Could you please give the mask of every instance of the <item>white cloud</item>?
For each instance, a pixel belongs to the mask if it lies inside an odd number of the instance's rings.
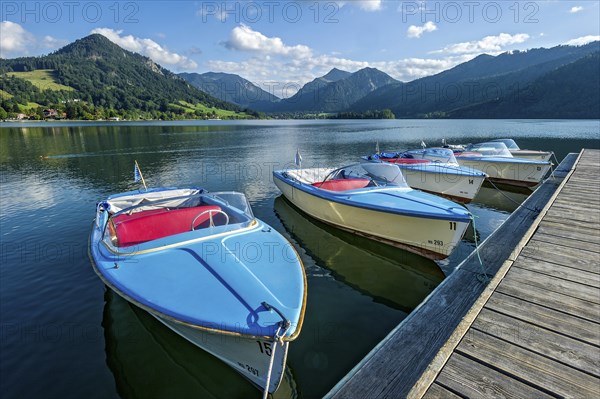
[[[243,24],[236,27],[231,31],[229,40],[225,42],[225,46],[230,49],[244,51],[257,52],[266,54],[287,56],[294,58],[303,58],[312,56],[312,51],[308,46],[302,45],[289,46],[284,44],[281,38],[277,37],[268,37],[261,33],[253,30],[249,27]]]
[[[573,13],[571,14],[577,13],[583,10],[583,7],[581,6],[576,6],[572,7],[569,11],[569,13]]]
[[[340,8],[343,7],[347,4],[350,4],[356,6],[365,11],[370,12],[378,11],[382,9],[382,0],[355,0],[347,1],[340,0],[336,1],[332,1]]]
[[[17,53],[27,53],[28,47],[35,43],[35,39],[32,34],[24,29],[21,25],[8,21],[0,22],[0,53],[3,58],[6,54]]]
[[[567,45],[577,46],[581,46],[595,41],[600,41],[600,36],[589,35],[570,40],[565,43]]]
[[[407,33],[407,37],[412,38],[419,38],[426,32],[432,32],[436,30],[437,30],[437,26],[432,21],[428,21],[422,26],[418,26],[412,25],[408,28]]]
[[[254,57],[241,62],[234,62],[215,60],[208,61],[204,66],[206,70],[224,72],[237,74],[251,81],[267,91],[280,97],[288,97],[296,93],[303,85],[317,77],[322,76],[334,68],[353,72],[366,67],[376,68],[401,81],[408,81],[438,73],[474,58],[474,54],[451,56],[438,59],[410,58],[388,61],[371,62],[344,58],[332,55],[321,55],[300,59],[287,59],[267,57]]]
[[[142,54],[150,58],[154,61],[162,65],[168,65],[173,66],[179,70],[188,70],[197,68],[197,63],[184,56],[180,55],[176,53],[170,52],[151,39],[134,37],[133,35],[121,36],[123,30],[114,30],[110,28],[96,28],[91,31],[92,34],[97,33],[106,37],[114,43],[125,49]]]
[[[23,56],[43,50],[54,50],[68,43],[67,42],[48,35],[40,39],[36,37],[31,33],[26,30],[20,25],[16,23],[8,21],[0,22],[0,57],[5,58]]]
[[[357,3],[360,8],[366,11],[372,12],[373,11],[378,11],[382,9],[382,0],[358,0],[353,3]]]
[[[460,54],[489,53],[496,53],[502,51],[504,47],[511,45],[523,43],[531,37],[527,34],[522,33],[513,35],[505,33],[501,33],[500,35],[494,36],[487,36],[480,40],[453,44],[445,47],[443,49],[432,52],[433,53]]]

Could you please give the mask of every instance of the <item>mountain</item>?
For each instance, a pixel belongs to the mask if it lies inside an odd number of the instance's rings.
[[[260,111],[273,112],[336,112],[344,110],[357,101],[378,88],[398,82],[388,75],[374,68],[365,68],[352,73],[333,68],[329,73],[306,84],[293,96],[266,107],[255,108]]]
[[[459,115],[456,111],[469,107],[473,113],[476,108],[482,112],[488,108],[476,106],[503,99],[505,103],[512,96],[523,96],[534,82],[543,82],[543,76],[583,58],[599,50],[599,41],[582,46],[559,46],[548,49],[536,49],[503,53],[497,56],[482,55],[441,73],[403,84],[391,84],[374,91],[350,106],[347,111],[360,112],[371,110],[391,109],[396,116],[402,118],[427,117]],[[484,113],[476,116],[472,113],[472,117],[491,117]]]
[[[176,75],[146,57],[123,49],[100,34],[94,34],[78,40],[49,55],[38,57],[30,57],[0,60],[0,77],[3,89],[14,97],[3,102],[12,101],[26,104],[31,103],[47,107],[84,108],[85,117],[104,116],[113,113],[132,116],[139,115],[157,118],[190,117],[205,117],[225,114],[233,117],[239,110],[238,106],[215,98],[197,89]],[[46,72],[46,79],[53,80],[55,89],[49,89],[34,78],[41,74]],[[31,90],[24,91],[17,88],[26,86]]]
[[[454,110],[450,113],[449,117],[462,118],[474,118],[484,115],[493,118],[586,118],[600,119],[600,52],[597,51],[569,64],[560,67],[532,81],[526,90],[514,90],[494,100]]]
[[[262,89],[251,82],[237,75],[224,73],[209,72],[204,74],[192,73],[180,73],[179,76],[197,88],[215,97],[228,102],[233,103],[245,108],[252,108],[252,105],[258,102],[274,102],[279,101],[279,98]]]

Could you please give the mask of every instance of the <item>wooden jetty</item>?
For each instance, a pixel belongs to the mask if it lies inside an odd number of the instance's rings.
[[[416,309],[379,344],[327,394],[327,398],[452,398],[479,397],[528,398],[563,397],[600,398],[600,150],[582,150],[581,154],[569,154],[555,171],[555,176],[546,180],[478,249],[486,272],[484,276],[476,253],[472,254]]]

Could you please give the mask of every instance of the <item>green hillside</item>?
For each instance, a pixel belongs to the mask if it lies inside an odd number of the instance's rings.
[[[9,72],[5,74],[8,76],[23,79],[29,82],[39,89],[42,90],[49,90],[58,91],[62,90],[69,91],[73,91],[73,87],[66,86],[58,83],[57,75],[57,71],[50,69],[42,69],[26,72]]]
[[[227,117],[250,117],[237,106],[215,98],[197,89],[176,75],[144,56],[124,50],[101,35],[95,34],[78,40],[47,56],[0,60],[0,87],[14,97],[2,100],[1,106],[8,111],[16,109],[15,104],[39,103],[42,108],[56,108],[67,113],[68,119],[100,119],[118,116],[125,119],[159,119],[210,118],[209,114],[197,108],[192,111],[185,108],[169,106],[182,101],[192,104],[202,104],[208,109],[228,110]],[[35,114],[40,118],[41,108]]]

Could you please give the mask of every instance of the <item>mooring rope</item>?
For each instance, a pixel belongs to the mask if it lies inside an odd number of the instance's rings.
[[[538,212],[538,213],[542,210],[538,208],[533,209],[523,205],[523,204],[513,199],[507,195],[490,180],[488,178],[488,183],[490,183],[499,193],[512,202],[519,206],[522,206],[523,208],[533,212]]]
[[[271,353],[271,357],[269,362],[269,366],[267,374],[266,383],[263,393],[263,399],[267,399],[269,392],[270,383],[274,362],[277,344],[281,344],[283,348],[284,344],[283,338],[287,333],[291,327],[291,323],[278,309],[271,305],[265,302],[262,302],[262,305],[269,310],[274,310],[283,320],[278,324],[278,328],[273,337],[273,345]],[[281,334],[280,333],[283,327],[285,328]]]
[[[487,283],[491,280],[491,276],[487,273],[487,269],[484,264],[481,258],[479,251],[479,245],[477,237],[477,233],[475,219],[476,216],[471,212],[471,218],[473,225],[474,235],[475,247],[475,251],[482,271],[477,277],[479,281],[483,283]]]
[[[279,341],[278,340],[278,335],[281,329],[281,325],[280,325],[277,330],[274,336],[273,342],[273,346],[271,352],[271,358],[270,358],[265,387],[263,393],[263,399],[267,399],[269,392],[270,383],[271,377],[274,361],[277,345]]]

